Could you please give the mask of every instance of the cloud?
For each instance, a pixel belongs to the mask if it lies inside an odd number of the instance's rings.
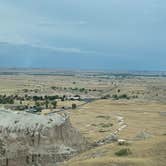
[[[32,46],[38,48],[47,49],[51,51],[59,52],[63,53],[67,53],[71,54],[71,53],[75,54],[79,54],[80,56],[80,54],[85,55],[94,55],[99,54],[98,52],[90,50],[85,50],[78,48],[71,48],[63,47],[49,46],[44,46],[43,44],[43,46],[39,44],[34,45],[36,44],[30,46]]]
[[[59,21],[51,21],[47,19],[41,19],[39,23],[38,24],[39,28],[40,26],[43,27],[49,27],[54,26],[52,27],[61,26],[76,26],[87,25],[88,23],[88,22],[84,20],[76,21],[71,21],[65,20],[61,21],[63,20]]]

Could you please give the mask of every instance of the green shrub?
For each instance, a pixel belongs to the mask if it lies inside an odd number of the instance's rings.
[[[120,156],[127,156],[133,153],[131,151],[129,148],[125,148],[120,150],[116,152],[115,151],[115,155]]]
[[[127,94],[123,94],[119,96],[119,99],[130,99],[129,95],[128,97]]]
[[[72,109],[76,109],[77,107],[77,106],[74,102],[72,105]]]
[[[104,128],[108,128],[113,126],[113,124],[111,123],[100,123],[100,126]]]
[[[111,97],[108,93],[107,95],[101,97],[101,99],[109,99]]]
[[[115,95],[112,95],[112,98],[116,100],[120,99],[119,98],[117,94],[113,94]]]
[[[118,96],[119,95],[116,94],[112,95],[112,98],[116,100],[122,99],[126,99],[129,100],[130,98],[127,94],[123,94]]]
[[[97,115],[99,116],[96,116],[96,118],[102,118],[108,120],[110,119],[110,116],[101,115]]]

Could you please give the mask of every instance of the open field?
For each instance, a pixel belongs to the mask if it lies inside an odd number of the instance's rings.
[[[2,107],[25,106],[29,109],[29,107],[41,107],[41,112],[37,112],[37,114],[41,114],[43,109],[48,114],[54,114],[54,112],[63,113],[70,115],[71,124],[81,133],[92,146],[84,152],[75,156],[75,157],[64,163],[65,166],[98,166],[102,165],[109,166],[165,166],[166,160],[166,106],[166,79],[165,75],[150,73],[133,74],[129,73],[124,74],[116,73],[88,72],[76,72],[32,70],[28,71],[10,70],[4,70],[0,75],[0,94],[5,100],[7,95],[14,98],[14,102],[5,104],[1,103]],[[107,140],[112,134],[117,136],[117,140],[114,142],[107,142]],[[119,146],[118,140],[123,140],[124,144]],[[53,109],[52,102],[56,101],[56,105]],[[41,99],[36,98],[36,96],[43,98]],[[25,111],[16,109],[15,111]],[[51,98],[56,95],[56,98]],[[45,102],[48,102],[46,106]]]
[[[118,102],[108,100],[106,101],[101,100],[96,102],[89,104],[81,110],[75,111],[71,113],[71,119],[75,127],[79,128],[81,132],[85,137],[91,141],[101,139],[109,135],[115,131],[119,127],[116,121],[116,117],[119,116],[124,118],[124,123],[128,126],[118,133],[118,138],[126,140],[128,143],[128,145],[121,146],[116,143],[104,145],[93,149],[82,154],[68,162],[66,165],[82,165],[80,166],[106,165],[115,166],[113,165],[123,166],[134,165],[143,166],[141,165],[150,166],[164,166],[166,161],[165,158],[166,151],[165,147],[166,143],[166,139],[165,135],[166,131],[166,116],[163,116],[162,113],[164,114],[166,109],[166,105],[157,103],[142,103],[124,102],[126,101]],[[115,155],[115,151],[116,152],[124,148],[131,149],[131,154],[124,156],[120,157]],[[93,124],[101,124],[99,123],[109,124],[110,122],[114,124],[114,126],[109,128],[103,128],[99,125],[94,126]],[[101,133],[101,127],[104,130]],[[102,117],[101,119],[96,118],[98,117]]]

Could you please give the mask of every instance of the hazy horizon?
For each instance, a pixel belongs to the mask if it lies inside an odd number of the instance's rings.
[[[138,71],[166,71],[166,24],[165,20],[166,16],[166,1],[162,0],[142,0],[138,1],[134,0],[107,0],[99,1],[93,0],[89,2],[88,0],[69,0],[55,1],[49,0],[45,1],[43,0],[29,1],[23,0],[21,1],[17,0],[13,1],[9,0],[0,0],[0,18],[1,22],[0,33],[0,68],[45,68],[66,69],[87,70]]]

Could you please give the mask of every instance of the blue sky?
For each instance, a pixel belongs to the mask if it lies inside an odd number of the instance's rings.
[[[0,0],[0,42],[5,42],[11,45],[15,45],[20,48],[26,45],[26,49],[37,48],[46,54],[33,52],[29,51],[31,54],[24,55],[18,48],[16,53],[12,55],[13,49],[7,48],[8,54],[4,54],[4,52],[0,50],[0,66],[3,67],[7,66],[8,67],[40,67],[63,68],[96,69],[123,70],[166,70],[166,0],[89,0],[34,0]],[[11,59],[10,63],[8,60],[9,56]],[[50,55],[50,51],[55,53]],[[56,63],[52,63],[53,59]]]

